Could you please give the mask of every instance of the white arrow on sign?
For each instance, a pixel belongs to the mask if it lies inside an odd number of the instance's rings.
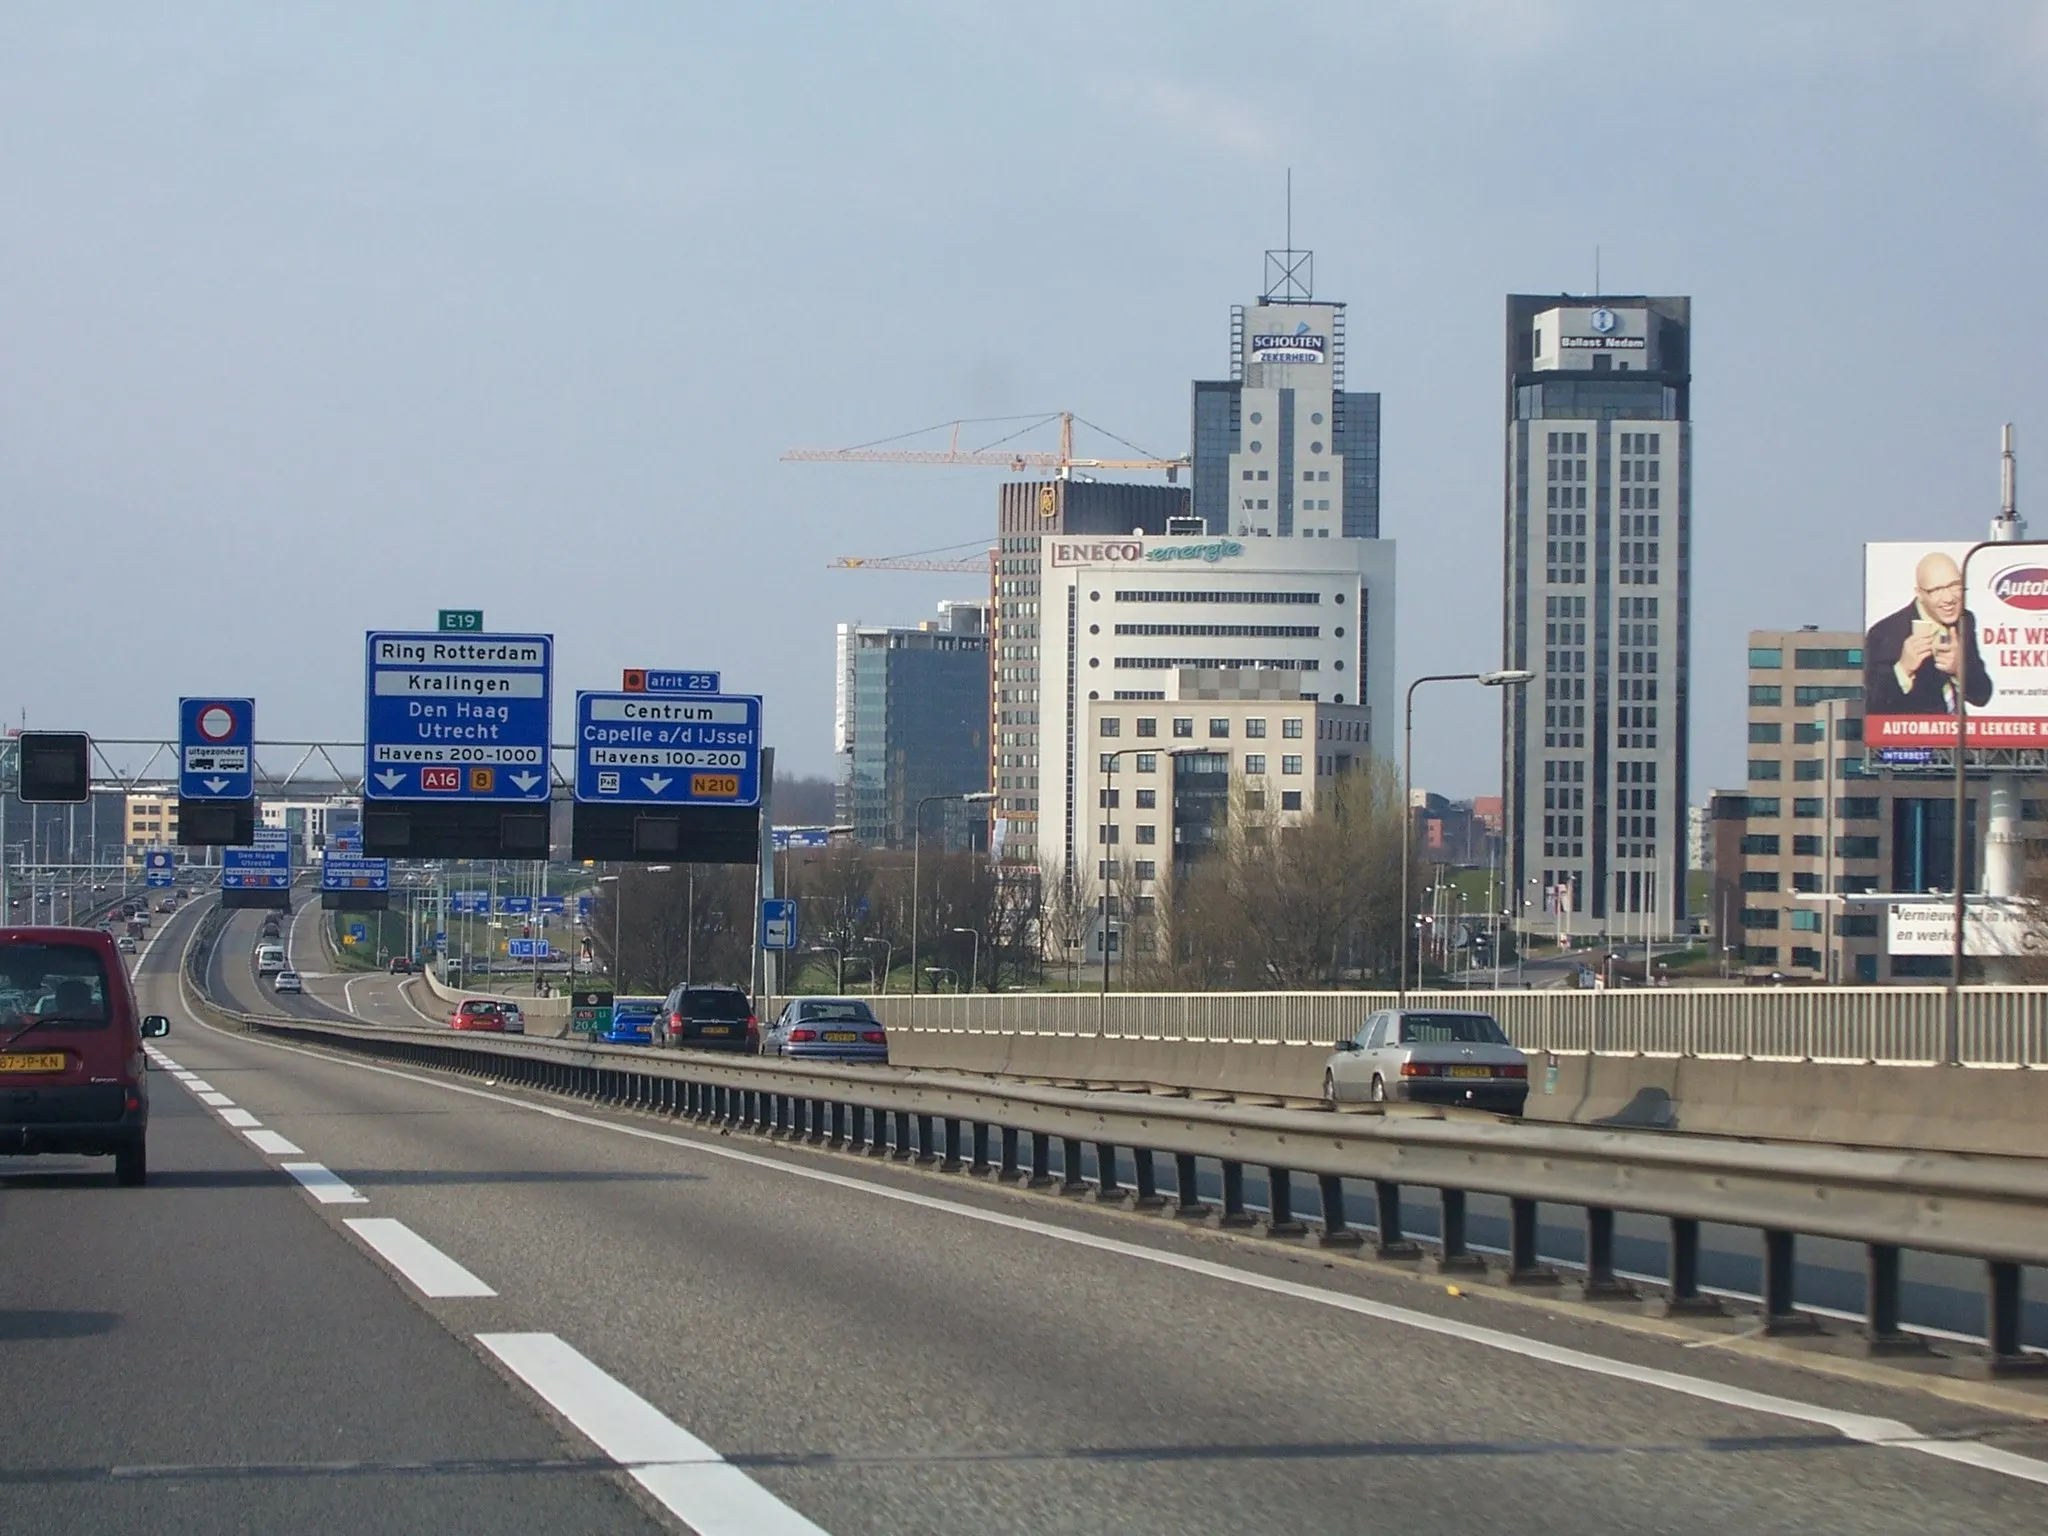
[[[217,777],[201,781],[204,787],[213,793],[218,794],[228,786],[230,781]]]
[[[641,782],[650,792],[659,795],[674,781],[671,777],[664,775],[643,776]]]
[[[510,776],[510,782],[523,793],[530,792],[534,786],[540,782],[539,776],[529,773],[523,773]]]
[[[387,770],[375,776],[377,780],[387,791],[395,788],[405,781],[406,775],[401,772],[393,770]]]

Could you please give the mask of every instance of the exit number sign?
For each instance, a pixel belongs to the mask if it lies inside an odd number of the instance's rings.
[[[438,631],[443,632],[481,633],[483,629],[483,615],[481,610],[439,610]]]

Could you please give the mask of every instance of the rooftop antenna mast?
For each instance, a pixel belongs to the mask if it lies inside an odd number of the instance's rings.
[[[2001,510],[1991,529],[1991,538],[1996,541],[2024,540],[2026,526],[2016,510],[2016,459],[2013,423],[2005,423],[2002,429],[2001,452]]]
[[[1267,250],[1265,254],[1265,281],[1262,302],[1271,303],[1306,302],[1312,300],[1312,252],[1294,249],[1292,240],[1291,166],[1286,173],[1285,232],[1286,245],[1284,250]]]

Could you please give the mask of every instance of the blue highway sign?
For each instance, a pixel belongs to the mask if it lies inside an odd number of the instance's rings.
[[[151,887],[167,887],[175,885],[175,855],[170,849],[152,849],[144,853],[145,885]]]
[[[761,948],[772,951],[787,951],[796,949],[798,940],[798,903],[796,899],[771,898],[763,900],[761,908]]]
[[[323,860],[321,886],[322,891],[343,891],[352,890],[389,891],[389,861],[384,858],[366,858],[329,852]]]
[[[720,693],[721,675],[715,671],[692,670],[625,669],[621,687],[625,692],[660,694],[694,694],[715,695]]]
[[[830,845],[830,828],[823,826],[779,826],[772,828],[773,846],[778,852],[793,848],[822,848]]]
[[[590,896],[584,895],[576,897],[576,921],[582,922],[588,919],[593,909],[594,899]]]
[[[530,915],[533,909],[533,897],[526,895],[509,895],[499,898],[498,908],[501,915]]]
[[[514,959],[525,959],[548,958],[551,953],[549,942],[543,939],[513,939],[508,941],[508,956]]]
[[[562,914],[565,910],[565,898],[560,895],[542,895],[537,898],[537,910],[544,914]]]
[[[371,632],[367,637],[364,795],[372,800],[545,802],[549,797],[552,637],[543,635],[457,635]]]
[[[179,797],[194,800],[247,800],[253,797],[254,700],[181,698],[179,744]]]
[[[456,915],[488,915],[490,895],[486,890],[452,891],[449,896],[450,912]]]
[[[699,695],[668,697],[636,692],[578,692],[577,701],[575,799],[597,804],[756,806],[760,799],[760,698],[752,696]]]
[[[359,824],[334,828],[327,843],[329,850],[336,853],[353,854],[360,854],[362,843],[362,830]]]
[[[223,890],[246,889],[288,889],[292,879],[288,849],[272,848],[224,849],[221,883]]]

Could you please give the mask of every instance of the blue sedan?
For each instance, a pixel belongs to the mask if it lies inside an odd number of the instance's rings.
[[[619,1045],[651,1045],[654,1040],[654,1022],[657,1017],[663,1000],[659,998],[628,997],[614,999],[611,1027],[597,1035],[598,1042]]]

